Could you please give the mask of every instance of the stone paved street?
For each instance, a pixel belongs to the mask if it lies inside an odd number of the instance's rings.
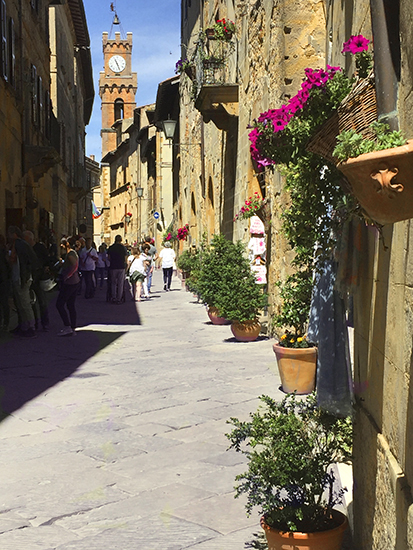
[[[151,300],[138,303],[138,313],[131,299],[119,306],[105,303],[105,290],[98,290],[93,300],[78,299],[79,329],[76,337],[57,338],[56,333],[62,326],[51,301],[53,325],[49,333],[41,333],[33,340],[3,338],[0,343],[2,406],[5,418],[0,424],[0,550],[177,550],[189,548],[200,550],[239,550],[262,547],[258,515],[246,518],[243,500],[233,498],[234,476],[244,469],[243,459],[237,453],[227,451],[226,420],[233,415],[244,418],[258,405],[257,397],[263,393],[282,399],[271,340],[264,337],[253,343],[239,343],[234,340],[229,326],[211,326],[203,306],[174,279],[172,292],[161,291],[161,276],[157,271]]]

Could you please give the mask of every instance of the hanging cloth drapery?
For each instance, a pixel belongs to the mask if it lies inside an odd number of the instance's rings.
[[[308,336],[308,340],[316,343],[318,347],[317,364],[317,382],[316,389],[318,406],[330,413],[339,416],[346,416],[352,414],[352,403],[353,397],[352,392],[351,369],[347,327],[346,322],[344,301],[335,288],[337,269],[337,262],[330,260],[325,263],[321,272],[316,274],[311,303]]]

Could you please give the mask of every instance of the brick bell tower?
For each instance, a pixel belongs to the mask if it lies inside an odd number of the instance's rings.
[[[102,122],[101,132],[102,146],[102,159],[109,151],[113,151],[117,148],[116,133],[112,126],[116,120],[133,118],[133,112],[136,107],[135,96],[137,89],[137,73],[132,71],[132,33],[128,32],[125,39],[121,38],[121,32],[115,32],[115,39],[108,39],[108,32],[102,32],[102,38],[104,61],[104,71],[100,71],[99,86],[99,93],[101,100]]]

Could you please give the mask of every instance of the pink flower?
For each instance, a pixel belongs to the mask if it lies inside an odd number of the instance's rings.
[[[368,44],[371,42],[362,35],[352,35],[348,41],[343,44],[342,54],[348,52],[355,54],[364,51],[368,51]]]

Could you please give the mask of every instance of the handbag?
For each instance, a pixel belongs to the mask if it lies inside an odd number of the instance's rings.
[[[136,271],[134,271],[129,277],[130,282],[134,283],[135,282],[136,282],[141,274],[140,272]]]

